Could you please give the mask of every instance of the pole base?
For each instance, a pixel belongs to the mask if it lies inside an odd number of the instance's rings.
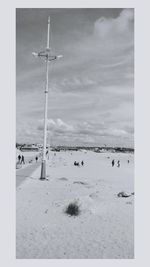
[[[41,175],[40,180],[45,180],[46,178],[46,160],[44,160],[43,162],[42,160],[41,169]]]

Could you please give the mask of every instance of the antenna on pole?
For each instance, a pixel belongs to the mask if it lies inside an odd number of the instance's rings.
[[[47,132],[47,119],[48,101],[48,93],[49,71],[49,62],[60,58],[63,56],[59,55],[55,55],[51,54],[50,45],[50,15],[48,18],[47,36],[47,46],[45,50],[37,53],[35,52],[31,53],[36,57],[38,57],[45,60],[46,64],[46,87],[44,93],[45,93],[45,97],[44,114],[44,129],[43,147],[43,151],[41,169],[41,175],[40,179],[43,180],[47,179],[46,178],[46,154]]]
[[[48,18],[48,23],[47,36],[47,49],[50,49],[50,15]]]

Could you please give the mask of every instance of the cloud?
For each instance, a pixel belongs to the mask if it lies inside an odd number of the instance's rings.
[[[119,128],[106,127],[106,125],[102,123],[96,124],[93,122],[90,123],[85,121],[81,123],[82,122],[79,122],[73,125],[74,124],[64,122],[61,118],[55,120],[51,119],[48,119],[48,124],[47,129],[49,133],[53,136],[53,140],[56,142],[59,140],[61,143],[65,141],[65,142],[77,142],[77,144],[80,142],[86,143],[87,142],[94,144],[95,140],[97,140],[97,142],[100,142],[102,137],[106,137],[114,139],[119,137],[121,138],[125,138],[129,137],[131,128],[129,131]],[[40,131],[44,130],[43,129],[43,120],[40,120],[37,129]],[[71,137],[71,141],[70,140]]]
[[[74,128],[73,126],[68,124],[64,122],[59,118],[55,120],[51,119],[48,119],[47,122],[47,129],[48,131],[52,131],[54,133],[61,133],[74,132]],[[39,130],[43,130],[44,121],[42,120],[40,120],[39,123],[39,125],[37,129]]]
[[[91,33],[77,40],[70,40],[66,46],[66,50],[64,52],[64,59],[59,64],[55,65],[55,71],[51,83],[55,85],[55,89],[66,92],[70,91],[71,92],[88,91],[94,92],[98,87],[119,86],[133,86],[133,75],[134,67],[133,69],[134,57],[133,49],[134,41],[134,13],[133,9],[124,9],[117,18],[105,17],[101,17],[95,21],[91,27]]]
[[[95,22],[94,29],[96,35],[102,39],[106,39],[109,40],[112,38],[117,38],[116,42],[117,41],[119,37],[124,38],[131,33],[132,33],[133,27],[134,13],[133,9],[124,9],[117,18],[109,18],[101,17]]]

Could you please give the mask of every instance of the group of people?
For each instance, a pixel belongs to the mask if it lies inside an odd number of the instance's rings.
[[[80,166],[80,163],[75,161],[74,162],[74,166]],[[84,164],[83,159],[81,162],[82,167]]]
[[[21,164],[25,164],[25,160],[23,154],[22,157],[19,153],[18,158],[18,163]],[[35,157],[36,163],[38,160],[38,156]],[[30,160],[29,163],[30,163],[34,160]]]
[[[22,157],[19,153],[18,158],[18,163],[21,164],[25,164],[24,156],[22,154]]]
[[[113,158],[112,163],[112,168],[115,164],[115,160]],[[120,160],[118,160],[117,163],[117,167],[120,167]]]
[[[115,160],[113,158],[112,163],[112,168],[115,164]],[[120,160],[118,160],[117,163],[117,167],[120,167]],[[128,164],[129,164],[129,162],[131,161],[127,160]]]

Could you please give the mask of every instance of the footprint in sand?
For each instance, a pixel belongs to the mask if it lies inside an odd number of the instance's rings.
[[[79,184],[84,185],[88,185],[88,183],[80,181],[74,181],[73,184]]]
[[[98,195],[99,191],[97,191],[92,193],[88,196],[91,197],[93,199],[99,198],[98,197]]]
[[[59,180],[64,181],[68,181],[68,179],[64,177],[60,178],[58,178]]]
[[[126,202],[126,204],[128,204],[132,205],[132,202]]]

